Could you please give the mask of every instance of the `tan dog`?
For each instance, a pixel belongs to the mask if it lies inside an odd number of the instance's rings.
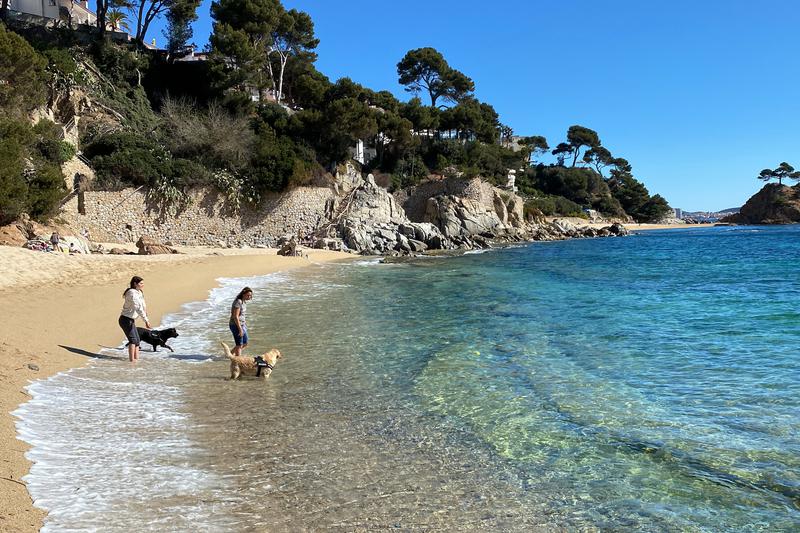
[[[278,359],[282,357],[281,352],[277,349],[271,349],[259,357],[264,361],[259,368],[259,362],[254,357],[240,356],[236,356],[232,354],[230,348],[223,342],[221,342],[226,356],[230,359],[231,380],[237,380],[242,374],[256,376],[266,379],[271,375],[273,369],[276,364]]]

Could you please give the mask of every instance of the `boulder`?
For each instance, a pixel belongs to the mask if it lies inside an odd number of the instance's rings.
[[[26,233],[16,224],[11,224],[0,227],[0,245],[21,247],[25,245],[28,240]]]
[[[629,231],[620,223],[615,223],[603,229],[608,231],[611,234],[617,236],[624,236],[629,235]]]
[[[342,239],[336,238],[318,238],[314,243],[314,248],[319,249],[331,250],[336,251],[344,251],[345,247]]]
[[[293,237],[292,239],[283,242],[283,243],[277,252],[277,255],[286,256],[298,256],[302,255],[297,243]]]
[[[142,236],[136,243],[139,255],[148,255],[171,254],[178,254],[177,250],[159,242],[155,238]]]

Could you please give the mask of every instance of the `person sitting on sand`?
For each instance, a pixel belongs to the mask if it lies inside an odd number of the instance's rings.
[[[128,341],[127,348],[128,346],[129,361],[134,362],[138,360],[140,348],[140,338],[136,328],[135,322],[136,318],[140,317],[144,320],[146,329],[151,328],[146,312],[146,306],[142,290],[143,280],[140,276],[133,276],[130,282],[130,285],[123,294],[125,300],[122,309],[118,322],[125,334]]]
[[[248,335],[246,323],[246,302],[252,299],[253,293],[252,289],[245,287],[240,292],[234,300],[231,307],[231,313],[229,322],[229,326],[234,338],[235,347],[232,353],[237,356],[241,356],[243,350],[247,347],[248,341]]]

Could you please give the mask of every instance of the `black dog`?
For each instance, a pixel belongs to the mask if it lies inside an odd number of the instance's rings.
[[[171,351],[175,351],[165,343],[169,338],[174,338],[179,336],[175,328],[169,328],[162,330],[149,330],[148,329],[136,327],[141,341],[152,345],[153,351],[157,351],[157,347],[161,346],[167,348]]]

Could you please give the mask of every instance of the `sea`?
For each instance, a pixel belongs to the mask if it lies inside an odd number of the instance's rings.
[[[120,350],[106,350],[88,365],[28,386],[32,399],[15,412],[20,437],[33,446],[27,456],[35,463],[25,479],[36,505],[49,511],[43,531],[181,531],[204,532],[320,531],[608,531],[787,532],[800,528],[800,226],[760,227],[737,226],[642,232],[628,237],[532,243],[454,257],[422,257],[395,264],[366,259],[259,277],[223,280],[203,301],[190,303],[162,321],[180,331],[171,351],[143,352],[140,363],[131,366]],[[284,356],[267,382],[248,377],[232,382],[218,340],[231,341],[227,323],[231,300],[245,284],[255,289],[248,311],[252,355],[278,346]]]

